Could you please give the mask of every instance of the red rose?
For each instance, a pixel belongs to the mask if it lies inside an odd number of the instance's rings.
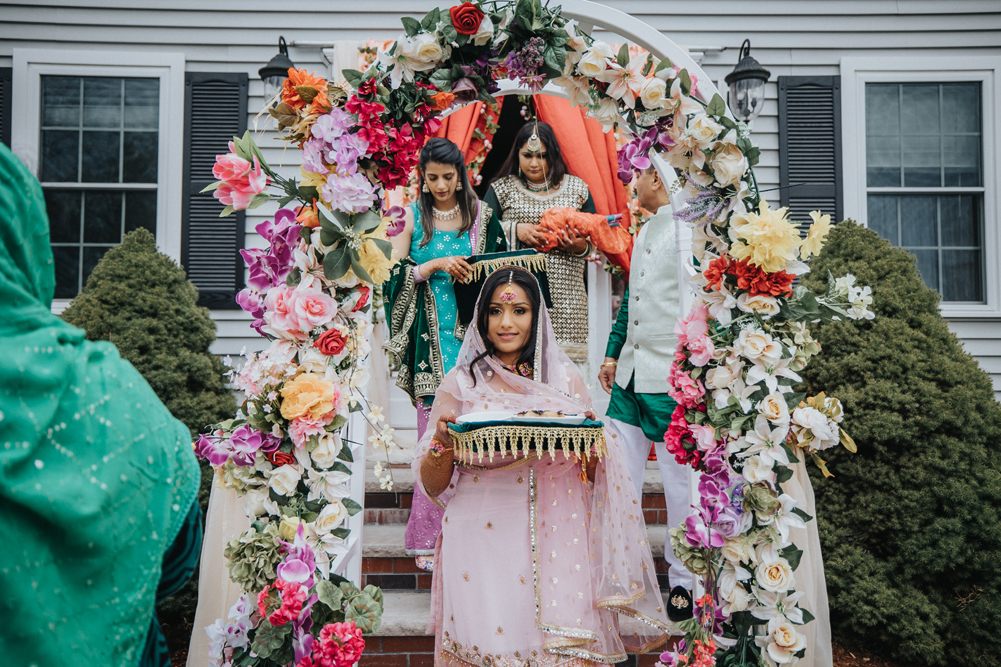
[[[484,14],[477,6],[470,2],[464,2],[463,4],[450,8],[449,12],[453,26],[458,33],[468,35],[472,35],[476,33],[482,21]]]
[[[371,287],[363,286],[359,288],[360,295],[357,302],[351,312],[356,312],[365,307],[368,303],[371,292]]]
[[[347,340],[337,328],[331,328],[325,332],[315,341],[314,346],[323,354],[329,356],[333,356],[340,353],[345,347]]]
[[[279,449],[265,454],[266,457],[274,466],[279,467],[288,464],[294,464],[296,460],[293,454],[279,451]]]

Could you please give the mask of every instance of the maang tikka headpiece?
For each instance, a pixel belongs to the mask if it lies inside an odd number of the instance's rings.
[[[500,300],[504,302],[512,301],[517,297],[516,293],[513,289],[513,270],[509,272],[509,277],[507,285],[500,295]]]
[[[537,153],[541,151],[543,145],[538,133],[538,123],[536,120],[534,130],[526,144],[527,148],[533,153]]]

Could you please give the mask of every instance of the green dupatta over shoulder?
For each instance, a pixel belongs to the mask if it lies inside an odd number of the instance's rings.
[[[188,428],[172,417],[140,374],[109,343],[85,341],[85,332],[66,323],[50,312],[56,278],[43,193],[37,181],[6,147],[0,146],[0,535],[0,652],[6,665],[72,665],[131,666],[139,663],[150,627],[164,556],[189,516],[200,481]]]
[[[393,357],[398,373],[397,386],[404,390],[415,404],[425,398],[432,398],[448,369],[443,369],[439,335],[453,335],[461,341],[466,329],[457,319],[455,330],[443,332],[438,330],[435,302],[427,281],[416,283],[412,274],[416,263],[408,257],[399,261],[392,270],[390,279],[383,284],[386,318],[389,329],[389,338],[383,348]],[[476,227],[474,255],[504,251],[507,246],[500,222],[490,207],[481,203]]]

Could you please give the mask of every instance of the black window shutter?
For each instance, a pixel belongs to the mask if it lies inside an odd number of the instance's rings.
[[[184,168],[182,216],[182,262],[189,280],[199,289],[199,305],[214,309],[239,309],[234,297],[244,284],[244,266],[239,251],[244,245],[245,212],[238,212],[224,218],[218,217],[224,206],[210,193],[200,194],[201,190],[215,180],[212,171],[216,156],[228,152],[228,143],[233,136],[242,136],[247,126],[248,78],[247,73],[220,73],[186,72]]]
[[[0,68],[0,142],[10,147],[11,143],[12,86],[12,68],[7,67],[5,68]]]
[[[809,212],[815,210],[831,215],[834,223],[843,220],[842,160],[840,82],[840,76],[787,76],[778,78],[779,100],[780,194],[781,205],[789,207],[790,218],[800,223],[810,223]]]

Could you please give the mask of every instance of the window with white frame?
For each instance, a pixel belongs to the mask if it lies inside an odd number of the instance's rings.
[[[167,148],[184,143],[184,57],[181,53],[116,52],[13,48],[12,61],[12,150],[42,182],[48,212],[57,283],[52,310],[59,313],[81,289],[99,259],[128,233],[143,226],[155,234],[158,250],[180,261],[183,151]]]
[[[866,216],[868,226],[893,244],[914,253],[924,282],[941,293],[944,302],[985,303],[984,195],[982,89],[980,81],[954,82],[869,82],[865,84],[865,154]]]
[[[56,298],[72,298],[80,291],[97,262],[107,250],[120,243],[124,234],[142,227],[156,234],[159,106],[159,79],[43,75],[41,79],[39,178],[43,186],[50,223],[50,236],[56,268]]]

